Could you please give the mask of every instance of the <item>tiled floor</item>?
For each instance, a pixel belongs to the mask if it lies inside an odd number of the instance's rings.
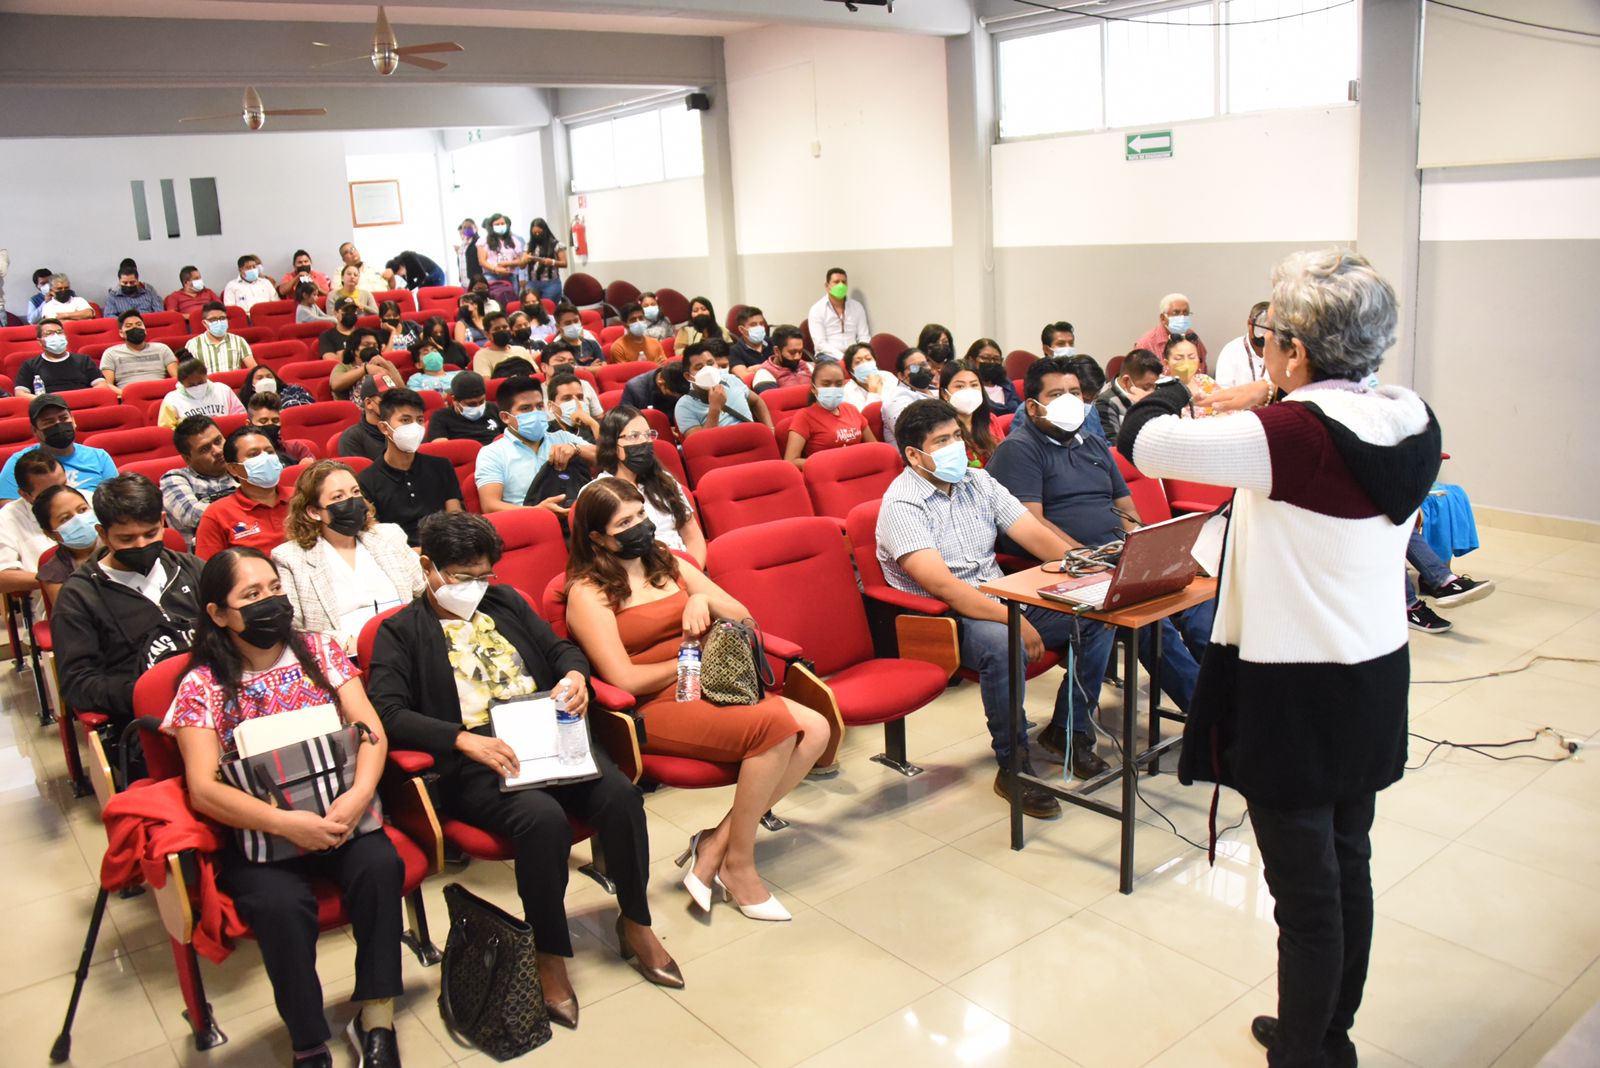
[[[909,722],[912,753],[928,773],[909,782],[868,761],[880,739],[872,729],[849,736],[839,779],[803,786],[778,809],[794,826],[760,840],[762,870],[796,916],[790,925],[760,925],[722,907],[707,924],[689,913],[671,861],[691,831],[714,820],[728,801],[723,792],[661,792],[648,797],[656,926],[689,982],[673,994],[647,985],[611,951],[613,902],[579,874],[569,884],[583,1025],[526,1058],[531,1063],[847,1068],[860,1065],[1212,1068],[1265,1063],[1247,1022],[1275,1005],[1275,926],[1248,824],[1225,839],[1214,869],[1143,810],[1134,896],[1116,894],[1116,825],[1079,809],[1050,824],[1029,823],[1027,850],[1011,852],[974,689],[959,686]],[[1597,745],[1558,765],[1445,752],[1380,797],[1374,843],[1379,918],[1370,983],[1356,1033],[1364,1067],[1470,1068],[1532,1066],[1600,996],[1600,791],[1600,666],[1544,663],[1522,674],[1464,684],[1413,687],[1413,728],[1436,738],[1502,740],[1546,726]],[[104,843],[93,801],[69,798],[54,733],[38,727],[30,680],[0,667],[0,881],[0,1029],[3,1065],[43,1065],[66,1004]],[[253,945],[244,944],[224,966],[204,968],[209,996],[231,1043],[204,1055],[190,1048],[165,939],[148,898],[112,902],[75,1030],[74,1065],[284,1065],[288,1052]],[[1532,652],[1600,658],[1600,546],[1486,528],[1484,547],[1461,565],[1500,584],[1491,599],[1450,612],[1453,634],[1412,637],[1414,678],[1447,679],[1522,663]],[[436,1012],[437,975],[408,957],[400,1035],[408,1067],[490,1062],[448,1038]],[[1165,776],[1146,781],[1144,793],[1191,837],[1203,837],[1208,793]],[[344,1023],[354,944],[338,931],[324,938],[321,972],[332,1020]],[[509,866],[475,863],[459,878],[487,896],[517,909]],[[442,935],[445,913],[437,879],[428,893],[435,931]],[[1053,672],[1032,687],[1038,709],[1057,682]],[[1242,812],[1238,798],[1223,798],[1224,824]]]

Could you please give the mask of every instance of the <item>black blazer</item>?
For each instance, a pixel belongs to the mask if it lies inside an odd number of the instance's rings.
[[[391,748],[422,750],[437,757],[454,756],[456,736],[464,729],[454,675],[448,660],[448,647],[438,618],[426,596],[418,598],[379,626],[369,664],[368,694],[388,733]],[[550,689],[562,676],[575,669],[587,679],[591,669],[576,644],[559,638],[512,586],[490,586],[479,608],[493,620],[501,635],[513,645],[540,691]]]

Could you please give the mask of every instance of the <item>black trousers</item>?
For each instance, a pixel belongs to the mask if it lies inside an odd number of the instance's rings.
[[[297,1051],[315,1048],[329,1039],[330,1031],[324,1014],[322,991],[316,971],[316,946],[319,930],[312,880],[321,879],[337,884],[356,944],[356,978],[352,1002],[397,997],[402,993],[401,956],[403,864],[384,832],[373,832],[356,837],[335,850],[273,864],[256,864],[231,851],[224,853],[218,885],[233,898],[240,915],[253,929],[273,989],[276,1006]]]
[[[648,838],[641,792],[598,747],[593,754],[600,778],[579,783],[501,792],[499,775],[483,764],[462,758],[442,773],[437,785],[442,807],[461,820],[512,839],[515,847],[514,870],[526,920],[532,926],[538,951],[570,957],[573,953],[564,905],[573,835],[568,817],[573,815],[592,828],[598,837],[608,876],[615,882],[622,916],[646,927],[651,921],[647,898]]]
[[[1274,914],[1278,927],[1279,1038],[1267,1057],[1270,1068],[1339,1068],[1357,1063],[1349,1033],[1362,998],[1370,954],[1373,925],[1370,829],[1374,820],[1375,794],[1370,793],[1351,801],[1303,809],[1278,809],[1252,802],[1248,806],[1267,881],[1276,903]]]

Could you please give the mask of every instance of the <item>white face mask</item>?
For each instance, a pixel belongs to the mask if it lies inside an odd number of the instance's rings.
[[[1065,358],[1070,357],[1075,354],[1075,350],[1073,346],[1067,345],[1052,348],[1052,356],[1058,358]]]
[[[1045,419],[1058,429],[1067,433],[1075,433],[1082,425],[1086,416],[1086,407],[1084,401],[1078,396],[1068,393],[1051,400],[1045,407]]]
[[[433,591],[442,608],[461,619],[470,619],[486,594],[489,584],[486,580],[473,580],[465,582],[443,583]]]
[[[700,389],[709,390],[721,384],[722,378],[721,373],[714,364],[708,364],[695,373],[693,384]]]
[[[981,390],[976,388],[966,388],[953,391],[949,396],[949,402],[960,414],[969,415],[976,411],[983,403],[983,396]]]
[[[190,399],[196,401],[203,401],[207,399],[210,393],[210,383],[208,381],[192,386],[185,386],[181,387],[185,395]]]
[[[202,278],[198,276],[191,279],[190,285],[193,291],[198,292],[202,290],[204,286]]]
[[[415,453],[422,442],[426,429],[422,423],[411,423],[392,428],[392,439],[397,448],[406,453]]]

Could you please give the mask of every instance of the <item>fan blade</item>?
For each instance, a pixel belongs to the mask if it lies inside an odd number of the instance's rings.
[[[345,57],[339,59],[322,62],[314,65],[315,68],[320,68],[360,61],[370,61],[371,57],[370,53]]]
[[[409,55],[432,52],[464,52],[464,47],[455,42],[438,42],[432,43],[407,46],[395,49],[399,55]]]
[[[446,69],[447,64],[437,61],[409,55],[400,55],[396,58],[401,62],[420,67],[424,69],[436,71]]]
[[[190,117],[179,118],[178,122],[188,122],[215,121],[225,119],[239,120],[241,113],[237,110],[229,113],[206,116]]]
[[[285,109],[266,109],[263,114],[269,116],[327,116],[327,109],[319,108]]]

